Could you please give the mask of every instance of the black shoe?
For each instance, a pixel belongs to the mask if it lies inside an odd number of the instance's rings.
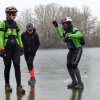
[[[76,83],[72,83],[74,82],[70,83],[70,84],[66,86],[69,88],[73,88],[78,84]]]
[[[5,87],[5,91],[8,92],[12,92],[12,88],[11,88],[10,84],[6,84]]]
[[[83,82],[81,83],[79,83],[75,86],[73,87],[76,89],[84,89],[84,85]]]
[[[31,78],[30,79],[28,82],[29,85],[34,85],[36,82],[35,77]]]
[[[18,85],[16,89],[18,94],[25,94],[25,91],[21,85],[19,87]]]

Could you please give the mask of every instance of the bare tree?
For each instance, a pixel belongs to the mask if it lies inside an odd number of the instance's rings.
[[[81,27],[80,28],[83,32],[84,33],[87,45],[93,45],[91,44],[92,42],[91,41],[92,37],[91,39],[92,34],[96,33],[95,32],[95,30],[97,22],[97,18],[92,16],[90,9],[86,6],[83,6],[82,11],[82,13],[80,17],[81,19],[80,25]]]
[[[34,11],[35,19],[34,19],[36,24],[35,24],[38,29],[38,31],[41,35],[40,36],[42,37],[41,40],[43,44],[46,44],[47,42],[47,47],[56,47],[55,43],[57,43],[53,41],[57,41],[57,37],[56,37],[54,33],[53,35],[54,29],[54,28],[52,24],[52,21],[56,19],[57,19],[58,13],[58,11],[59,5],[53,4],[49,4],[51,5],[46,5],[48,6],[41,5],[35,8]]]
[[[33,23],[34,21],[34,17],[33,10],[31,9],[26,9],[22,12],[21,13],[18,17],[18,21],[20,22],[21,26],[21,31],[24,31],[27,24],[27,23],[31,23],[29,22]]]
[[[20,15],[19,20],[20,24],[21,22],[22,30],[24,30],[26,24],[29,22],[33,23],[35,28],[36,28],[38,33],[40,37],[41,43],[41,47],[44,48],[49,48],[65,47],[64,43],[58,39],[56,34],[55,31],[53,24],[52,26],[52,21],[55,20],[56,20],[59,22],[59,26],[61,23],[60,23],[62,18],[68,16],[72,18],[73,20],[73,25],[77,26],[83,33],[85,37],[86,41],[86,46],[99,45],[98,43],[97,45],[97,40],[99,39],[100,33],[99,25],[100,25],[97,18],[92,16],[91,11],[87,6],[83,6],[82,9],[80,9],[76,7],[63,7],[57,4],[51,3],[53,4],[46,5],[42,5],[36,6],[34,10],[30,9],[28,9],[24,10]],[[93,41],[92,39],[94,39],[94,43]]]

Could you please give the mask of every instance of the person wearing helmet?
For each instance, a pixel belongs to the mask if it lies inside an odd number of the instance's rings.
[[[63,41],[67,43],[67,46],[69,50],[67,57],[67,68],[72,80],[71,84],[70,84],[66,87],[71,88],[84,88],[83,81],[82,83],[80,72],[78,68],[78,64],[80,60],[82,53],[82,45],[80,41],[80,39],[81,39],[83,35],[82,36],[82,32],[79,31],[78,28],[72,25],[72,19],[70,17],[67,17],[63,18],[61,22],[63,30],[65,31],[63,33],[62,31],[57,22],[58,21],[53,21],[53,25],[55,26],[57,34],[59,38],[63,38]]]
[[[39,49],[40,44],[39,37],[37,33],[36,34],[36,29],[34,28],[32,23],[28,23],[26,26],[26,31],[22,33],[22,35],[21,36],[24,47],[24,55],[27,65],[30,75],[30,81],[29,79],[28,84],[33,85],[34,85],[35,81],[36,81],[35,78],[35,73],[33,64],[34,58],[36,54],[38,47]]]
[[[16,89],[18,93],[25,93],[25,91],[22,87],[21,83],[21,79],[20,64],[20,51],[23,51],[23,46],[20,34],[20,29],[19,24],[15,21],[14,21],[16,17],[17,13],[18,12],[16,8],[12,6],[8,7],[5,10],[6,16],[6,20],[1,22],[0,25],[0,56],[4,58],[3,59],[5,67],[4,71],[5,85],[5,90],[9,92],[12,92],[12,88],[11,88],[9,80],[10,78],[10,74],[11,64],[13,60],[13,64],[15,69],[15,74],[17,86]]]

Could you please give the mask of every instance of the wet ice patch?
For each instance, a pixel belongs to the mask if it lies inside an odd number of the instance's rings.
[[[84,71],[84,74],[87,74],[87,71]]]
[[[89,77],[86,75],[81,76],[84,78],[85,78]]]
[[[66,79],[68,80],[64,80],[64,83],[70,83],[71,81],[71,79]],[[81,77],[85,78],[89,77],[87,75],[82,75]]]
[[[100,94],[100,90],[99,92],[96,93]]]
[[[70,83],[72,81],[69,79],[65,80],[64,79],[64,83]]]

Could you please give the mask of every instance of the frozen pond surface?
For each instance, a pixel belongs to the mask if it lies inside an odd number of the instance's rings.
[[[21,70],[22,80],[22,84],[26,91],[26,94],[23,96],[17,96],[16,91],[16,84],[14,71],[13,64],[11,70],[10,79],[11,85],[13,89],[13,91],[11,94],[5,93],[4,85],[5,87],[4,80],[4,67],[2,59],[0,57],[0,93],[1,97],[0,100],[100,100],[100,48],[84,48],[82,58],[79,64],[79,68],[81,73],[83,82],[84,82],[85,88],[83,91],[79,90],[75,90],[67,89],[67,84],[71,81],[69,75],[67,71],[66,64],[66,56],[68,52],[68,50],[67,49],[49,50],[39,50],[35,58],[34,65],[35,66],[36,82],[35,87],[32,87],[28,86],[29,74],[27,68],[26,63],[24,59],[24,56],[21,57]]]

